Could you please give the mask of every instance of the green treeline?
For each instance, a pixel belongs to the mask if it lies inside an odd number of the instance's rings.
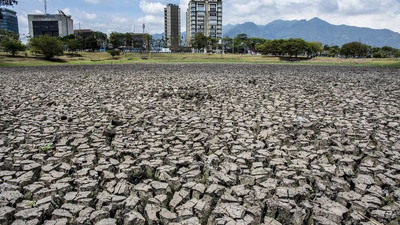
[[[260,38],[248,38],[246,34],[240,34],[233,38],[224,38],[223,41],[225,52],[236,53],[258,52],[264,55],[285,56],[293,57],[302,56],[312,57],[319,56],[323,56],[336,57],[340,56],[345,57],[355,57],[359,58],[363,57],[386,58],[396,58],[400,57],[400,50],[392,47],[386,46],[381,48],[377,47],[373,47],[359,42],[353,42],[347,43],[340,47],[336,45],[332,46],[326,45],[323,46],[321,42],[308,42],[302,39],[297,38],[268,40]]]
[[[197,33],[191,42],[191,47],[200,51],[205,50],[208,52],[220,51],[222,50],[226,53],[245,54],[247,53],[269,55],[284,57],[296,57],[300,56],[309,58],[319,56],[331,57],[376,58],[396,58],[400,57],[400,50],[389,46],[381,47],[373,47],[362,43],[356,42],[347,43],[340,47],[336,45],[332,46],[327,45],[323,46],[321,42],[308,42],[299,38],[268,40],[261,38],[250,38],[245,34],[240,34],[233,38],[226,37],[221,40],[207,37],[202,34]],[[13,55],[17,54],[18,51],[24,51],[28,49],[35,53],[42,54],[48,59],[61,54],[64,50],[73,52],[78,50],[85,51],[96,51],[100,49],[113,49],[130,47],[133,48],[140,48],[144,51],[149,52],[154,47],[160,48],[166,44],[165,38],[157,39],[153,39],[151,35],[145,34],[139,39],[134,39],[131,33],[121,33],[113,32],[108,37],[105,33],[93,31],[83,35],[69,35],[62,38],[56,37],[48,37],[42,36],[30,39],[27,45],[23,45],[16,34],[0,30],[0,49]]]

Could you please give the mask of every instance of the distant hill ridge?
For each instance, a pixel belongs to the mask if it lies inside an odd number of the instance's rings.
[[[310,20],[295,20],[289,21],[281,20],[277,20],[265,25],[258,25],[252,22],[248,22],[241,24],[234,25],[230,24],[224,26],[224,37],[234,37],[239,34],[244,33],[248,35],[248,37],[259,37],[269,39],[301,38],[307,41],[318,41],[330,45],[342,45],[349,42],[360,41],[365,44],[378,47],[389,46],[400,49],[400,34],[396,32],[386,29],[374,29],[343,25],[334,25],[318,18],[314,18]]]

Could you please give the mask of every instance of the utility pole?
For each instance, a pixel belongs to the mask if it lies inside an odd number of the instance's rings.
[[[145,32],[145,24],[143,24],[143,35]]]
[[[47,2],[48,1],[44,0],[44,9],[46,15],[47,13]]]

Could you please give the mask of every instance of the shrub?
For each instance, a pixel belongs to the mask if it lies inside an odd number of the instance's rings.
[[[1,45],[3,48],[5,52],[7,52],[11,53],[12,56],[16,56],[14,55],[19,51],[25,51],[26,48],[25,45],[22,44],[20,40],[16,39],[5,38],[5,39],[1,41]]]
[[[118,50],[111,50],[107,51],[112,57],[114,59],[115,56],[120,55],[120,51]]]
[[[52,148],[53,150],[53,145],[51,144],[47,144],[45,145],[40,147],[41,152],[46,153],[48,153]]]
[[[44,55],[46,59],[51,59],[55,56],[58,56],[63,54],[63,45],[60,39],[56,37],[52,37],[47,35],[42,35],[41,37],[35,38],[30,39],[29,44],[30,42],[31,50],[34,52]]]

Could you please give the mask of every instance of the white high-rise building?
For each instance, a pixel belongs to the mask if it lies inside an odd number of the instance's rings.
[[[186,42],[187,46],[191,46],[191,41],[194,37],[196,33],[202,33],[208,37],[220,39],[222,38],[222,9],[223,7],[222,0],[192,0],[188,3],[188,7],[186,15]]]

